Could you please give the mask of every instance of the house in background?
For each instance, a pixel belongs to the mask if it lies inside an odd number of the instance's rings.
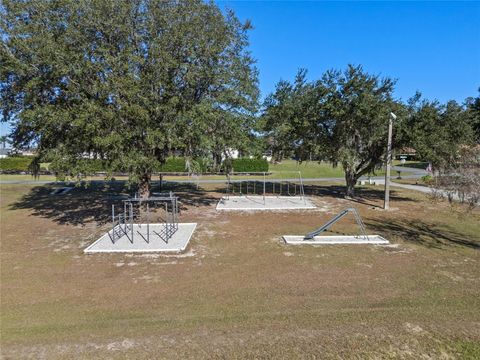
[[[0,158],[5,158],[10,155],[11,149],[7,148],[0,148]]]

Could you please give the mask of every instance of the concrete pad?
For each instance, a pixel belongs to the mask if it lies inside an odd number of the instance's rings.
[[[345,244],[368,244],[373,245],[386,244],[390,242],[379,235],[368,235],[368,242],[364,237],[360,236],[316,236],[310,240],[304,240],[304,236],[284,235],[282,237],[286,244],[293,245],[312,245]]]
[[[149,244],[136,232],[139,231],[146,239],[147,229],[147,224],[133,224],[134,238],[133,244],[126,235],[116,239],[114,244],[110,236],[112,230],[105,234],[92,244],[85,249],[83,253],[98,253],[121,252],[181,252],[185,250],[196,227],[197,223],[178,223],[178,229],[170,239],[166,242],[152,232],[155,231],[159,233],[162,231],[164,224],[150,224],[149,229],[150,235]]]
[[[303,198],[299,196],[265,196],[265,202],[263,196],[235,196],[223,197],[218,203],[216,209],[221,210],[241,211],[248,210],[291,210],[314,209],[318,207],[310,200],[307,197]]]

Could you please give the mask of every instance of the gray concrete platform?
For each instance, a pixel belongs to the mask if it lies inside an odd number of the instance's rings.
[[[132,244],[126,235],[115,240],[115,243],[113,243],[109,234],[112,230],[105,234],[92,244],[84,249],[84,253],[99,253],[122,252],[181,252],[185,250],[196,227],[197,223],[178,223],[178,229],[170,239],[166,242],[159,237],[154,235],[153,231],[160,232],[163,228],[163,224],[150,224],[149,229],[150,231],[149,244],[136,232],[139,231],[146,239],[147,229],[147,224],[133,224],[134,236],[134,240]]]
[[[245,210],[291,210],[314,209],[318,207],[307,197],[303,198],[298,196],[265,196],[265,202],[263,196],[254,195],[256,196],[234,196],[224,197],[217,203],[216,210],[244,211]]]
[[[368,242],[364,237],[360,236],[316,236],[310,240],[304,240],[304,236],[284,235],[282,237],[286,244],[293,245],[309,245],[348,244],[368,244],[373,245],[386,244],[390,242],[379,235],[368,235]]]

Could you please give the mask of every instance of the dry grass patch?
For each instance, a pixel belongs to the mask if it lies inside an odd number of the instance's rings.
[[[216,202],[222,195],[215,186],[196,190],[185,185],[174,188],[182,200],[181,221],[199,224],[186,253],[178,255],[106,254],[83,255],[83,248],[108,229],[109,206],[127,192],[119,186],[76,189],[63,196],[50,196],[51,186],[1,185],[1,345],[4,358],[185,358],[462,358],[480,355],[480,281],[478,212],[459,217],[445,203],[431,204],[424,195],[395,189],[392,194],[395,211],[387,213],[381,210],[381,189],[363,188],[359,203],[341,199],[341,188],[333,184],[312,184],[305,188],[320,207],[319,211],[226,213],[214,211]],[[379,233],[394,243],[389,246],[287,247],[279,238],[286,233],[305,233],[320,225],[341,209],[348,206],[357,206],[370,233]],[[353,219],[344,219],[332,229],[335,233],[352,233],[357,229]]]

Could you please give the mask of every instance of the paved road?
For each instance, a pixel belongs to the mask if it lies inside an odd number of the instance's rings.
[[[418,191],[426,193],[430,193],[432,189],[426,186],[417,185],[403,184],[392,181],[390,184],[392,186],[406,189]],[[385,184],[385,179],[379,179],[376,184],[383,185]]]

